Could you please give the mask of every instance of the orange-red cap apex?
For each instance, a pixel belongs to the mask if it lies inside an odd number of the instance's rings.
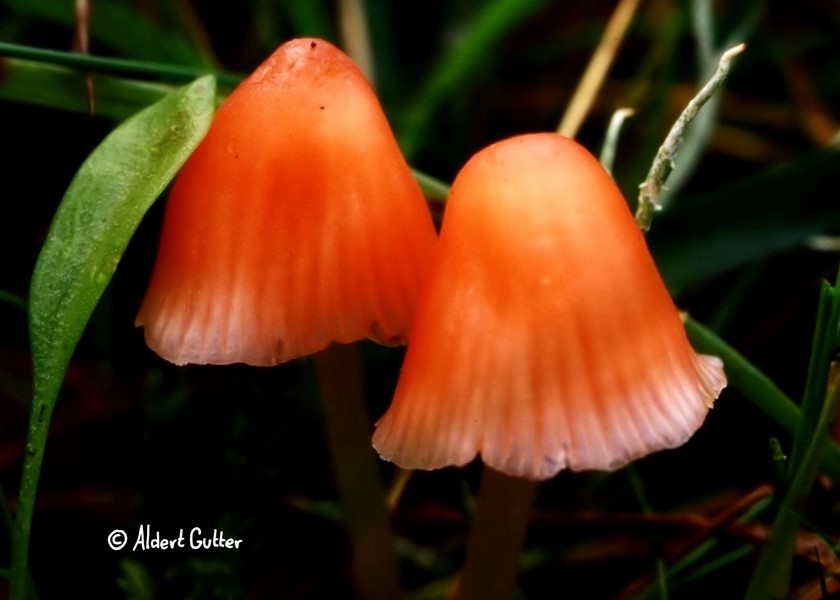
[[[575,142],[554,134],[531,134],[500,141],[475,155],[456,177],[446,208],[435,268],[420,303],[393,404],[378,423],[373,442],[382,457],[406,468],[430,469],[465,464],[480,454],[485,463],[498,471],[537,480],[551,477],[563,468],[612,470],[653,451],[681,445],[697,430],[726,382],[720,359],[696,354],[689,344],[680,317],[656,269],[643,238],[618,189],[593,156]]]
[[[231,94],[216,113],[208,134],[179,173],[168,201],[158,257],[149,288],[137,318],[150,347],[172,363],[247,363],[267,366],[315,352],[334,342],[347,343],[367,337],[386,343],[402,342],[411,324],[420,287],[427,273],[437,236],[424,198],[401,153],[375,95],[360,71],[346,55],[324,40],[300,39],[285,43]]]

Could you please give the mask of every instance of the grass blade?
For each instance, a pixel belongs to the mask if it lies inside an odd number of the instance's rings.
[[[214,110],[215,80],[208,75],[177,91],[125,121],[97,147],[77,172],[58,209],[35,267],[30,289],[29,318],[33,365],[34,391],[14,533],[10,597],[14,600],[27,598],[28,548],[35,496],[51,415],[71,356],[98,301],[111,278],[130,239],[143,216],[205,134]]]

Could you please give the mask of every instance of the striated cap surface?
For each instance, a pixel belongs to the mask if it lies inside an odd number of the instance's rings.
[[[399,149],[376,96],[355,64],[333,45],[318,39],[296,39],[283,45],[234,90],[216,113],[208,134],[178,174],[168,201],[156,265],[135,324],[144,327],[147,344],[165,359],[178,364],[192,363],[272,365],[321,350],[332,342],[348,343],[366,337],[382,343],[403,343],[414,315],[417,295],[430,265],[437,236],[424,198]]]
[[[465,464],[479,454],[486,464],[499,471],[536,480],[550,478],[560,470],[615,469],[653,451],[681,445],[697,430],[726,382],[720,359],[696,354],[689,344],[680,317],[656,269],[643,238],[619,190],[594,157],[574,141],[552,134],[531,134],[500,141],[475,155],[456,177],[447,205],[433,274],[420,302],[404,365],[391,407],[378,423],[372,442],[382,457],[406,468],[430,469]]]

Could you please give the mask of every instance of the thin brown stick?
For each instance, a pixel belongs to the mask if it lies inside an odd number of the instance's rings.
[[[703,542],[725,530],[732,528],[737,520],[758,501],[773,494],[773,488],[769,485],[761,485],[742,497],[716,516],[709,520],[684,542],[670,552],[666,559],[668,563],[672,564],[687,554]],[[652,582],[656,575],[655,571],[649,571],[638,578],[625,587],[617,597],[617,600],[624,600],[635,597],[639,592]]]
[[[376,87],[375,67],[364,4],[361,0],[338,0],[339,26],[342,44],[346,52],[365,75],[372,87]]]
[[[626,32],[638,7],[639,0],[620,0],[614,11],[578,85],[557,129],[558,134],[571,138],[576,136],[598,93],[609,69],[612,64]]]
[[[74,26],[75,32],[73,46],[73,51],[83,54],[89,54],[89,27],[91,16],[91,0],[75,0],[74,6],[75,22]],[[95,95],[92,75],[88,70],[84,76],[88,105],[88,111],[90,116],[94,115],[95,107]]]
[[[831,110],[821,96],[804,66],[791,59],[782,62],[782,73],[788,88],[803,131],[818,147],[825,147],[833,144],[840,129],[840,124],[833,118]]]

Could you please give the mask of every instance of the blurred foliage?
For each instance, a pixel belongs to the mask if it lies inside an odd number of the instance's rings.
[[[33,531],[31,569],[42,599],[65,597],[69,588],[96,598],[352,598],[349,548],[335,500],[311,361],[306,359],[272,368],[173,367],[149,352],[132,323],[151,270],[162,213],[159,202],[142,222],[91,320],[68,370],[51,429]],[[789,398],[802,398],[820,285],[836,273],[840,236],[840,126],[840,7],[831,0],[746,2],[645,0],[638,7],[627,36],[578,137],[597,153],[612,111],[625,105],[635,108],[617,148],[615,176],[631,204],[659,143],[708,70],[710,57],[736,40],[748,43],[716,105],[677,161],[668,209],[656,218],[648,240],[678,304],[749,359]],[[34,265],[59,202],[84,159],[120,121],[203,72],[221,74],[221,94],[291,36],[318,35],[342,45],[341,13],[331,1],[244,0],[235,4],[156,0],[99,0],[92,3],[90,54],[133,68],[123,71],[92,60],[69,64],[39,50],[72,52],[75,16],[68,0],[0,0],[0,42],[36,51],[24,57],[0,51],[0,130],[4,146],[0,211],[0,481],[14,511],[31,393],[31,363],[25,305]],[[572,588],[591,598],[742,598],[772,515],[766,483],[777,483],[770,438],[790,454],[792,427],[781,427],[735,389],[728,389],[690,444],[640,460],[630,472],[563,474],[540,486],[519,584],[523,598],[553,598]],[[397,135],[418,171],[448,182],[474,151],[508,134],[555,129],[616,2],[465,0],[412,3],[365,0],[376,88]],[[394,514],[405,587],[417,598],[442,598],[461,564],[478,468],[414,474]],[[821,579],[829,591],[837,587],[838,560],[831,550],[840,532],[836,482],[822,476],[810,496],[793,572],[795,598],[819,598]],[[141,523],[170,536],[195,526],[245,540],[239,551],[111,551],[104,542],[110,530],[125,529],[131,545]],[[402,350],[361,344],[372,417],[385,411],[398,373]],[[8,563],[7,537],[0,526],[0,568]]]

